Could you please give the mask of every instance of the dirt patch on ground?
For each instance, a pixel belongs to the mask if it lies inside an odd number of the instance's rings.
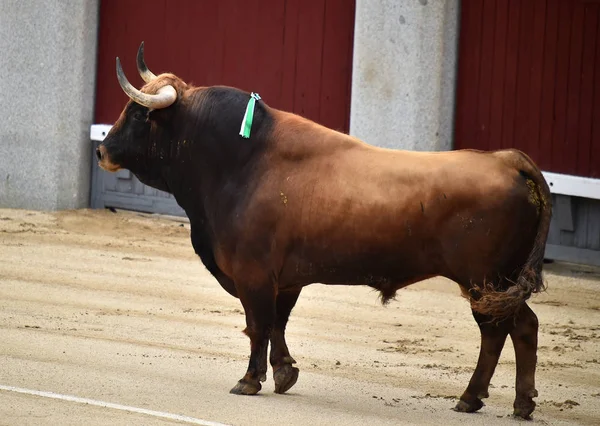
[[[508,339],[490,390],[487,406],[478,415],[464,415],[450,410],[466,386],[477,361],[480,333],[456,284],[444,279],[432,279],[399,291],[396,301],[383,308],[376,293],[370,289],[316,285],[304,289],[287,329],[290,349],[301,370],[299,382],[287,396],[272,396],[272,378],[264,385],[262,398],[233,397],[227,393],[246,369],[249,340],[240,332],[245,326],[240,302],[227,294],[205,270],[191,248],[188,222],[134,213],[84,210],[51,213],[0,209],[0,384],[48,390],[191,415],[234,424],[265,423],[422,424],[442,422],[453,424],[510,424],[514,391],[514,352]],[[536,422],[551,424],[597,424],[600,414],[600,275],[596,269],[553,264],[547,266],[548,291],[532,298],[531,305],[540,320],[537,387],[539,392]],[[6,396],[12,405],[0,405],[9,424],[23,424],[22,411],[39,414],[46,403],[34,398]],[[53,404],[51,413],[26,424],[62,423],[61,413],[73,413]],[[102,421],[101,409],[81,408],[80,419]],[[115,419],[115,424],[127,423],[127,417]]]

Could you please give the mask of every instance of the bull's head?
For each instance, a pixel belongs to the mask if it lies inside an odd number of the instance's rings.
[[[165,139],[161,134],[170,110],[175,109],[179,90],[179,94],[184,93],[186,85],[178,78],[171,74],[154,75],[147,67],[144,60],[144,43],[142,42],[138,50],[137,59],[137,67],[141,77],[146,83],[141,91],[132,86],[125,76],[118,57],[116,59],[116,66],[117,76],[120,86],[130,99],[117,121],[96,151],[100,167],[107,171],[114,172],[122,168],[130,169],[137,174],[145,174],[147,170],[155,171],[160,169],[161,161],[164,161],[168,147],[163,146]],[[155,179],[159,176],[148,176],[149,179]]]

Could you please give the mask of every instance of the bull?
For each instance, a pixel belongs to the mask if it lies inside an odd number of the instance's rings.
[[[312,283],[339,285],[366,285],[379,291],[383,303],[389,302],[400,288],[438,275],[455,281],[468,301],[481,333],[480,355],[473,375],[454,410],[473,413],[481,408],[507,335],[513,340],[516,359],[515,415],[528,419],[535,408],[538,319],[526,302],[531,295],[545,289],[542,273],[544,253],[552,211],[550,191],[538,167],[525,153],[513,149],[488,152],[465,150],[446,152],[417,152],[379,148],[291,113],[278,110],[257,98],[249,138],[240,137],[239,129],[251,96],[248,92],[225,86],[193,87],[172,73],[153,74],[145,64],[143,41],[138,50],[137,68],[146,84],[138,91],[125,77],[118,56],[115,63],[119,84],[130,100],[96,152],[100,168],[112,172],[127,168],[146,185],[171,193],[190,219],[192,246],[209,272],[228,293],[242,301],[247,326],[244,331],[251,341],[248,370],[229,392],[251,396],[260,391],[267,374],[267,354],[272,368],[276,393],[284,393],[296,383],[299,371],[285,341],[286,323],[303,287]]]

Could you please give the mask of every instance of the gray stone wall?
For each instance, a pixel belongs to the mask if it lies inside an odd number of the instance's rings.
[[[354,47],[350,133],[368,143],[384,147],[418,150],[447,150],[452,149],[459,10],[459,0],[357,0]]]
[[[93,118],[99,0],[0,0],[0,207],[56,210],[88,206],[91,171],[89,129]]]

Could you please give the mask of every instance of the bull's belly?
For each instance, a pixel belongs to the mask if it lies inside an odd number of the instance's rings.
[[[385,288],[393,288],[397,289],[433,276],[445,274],[437,260],[439,256],[433,252],[429,260],[426,253],[396,248],[385,251],[380,250],[365,251],[361,254],[344,254],[342,250],[337,251],[333,249],[326,252],[316,252],[312,256],[293,254],[287,258],[279,280],[280,288],[302,286],[314,283],[337,285],[366,285],[381,290]]]

